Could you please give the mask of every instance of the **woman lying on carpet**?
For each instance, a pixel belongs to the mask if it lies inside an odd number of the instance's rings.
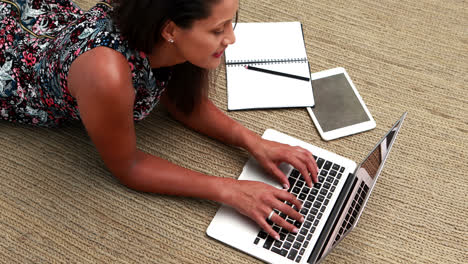
[[[266,217],[293,232],[297,232],[294,226],[276,214],[269,215],[276,208],[301,222],[302,215],[282,201],[288,201],[300,209],[301,204],[292,194],[259,182],[243,181],[206,175],[180,167],[158,157],[137,150],[134,122],[144,119],[160,100],[166,107],[173,117],[192,129],[228,144],[245,148],[272,175],[288,189],[289,182],[277,165],[283,162],[290,163],[304,175],[308,185],[317,179],[317,167],[311,153],[304,149],[265,140],[228,117],[207,98],[208,71],[219,66],[224,49],[235,41],[232,23],[237,16],[238,0],[138,0],[102,1],[85,13],[70,0],[0,0],[0,118],[8,121],[46,127],[54,127],[73,120],[81,120],[110,172],[128,187],[140,191],[211,199],[231,206],[255,221],[273,237],[279,236],[267,223]]]

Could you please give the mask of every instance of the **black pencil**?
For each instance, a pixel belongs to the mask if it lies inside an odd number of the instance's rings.
[[[246,65],[245,68],[251,70],[262,72],[285,77],[292,78],[305,81],[310,81],[310,79],[306,77],[299,76],[286,73],[269,70]]]

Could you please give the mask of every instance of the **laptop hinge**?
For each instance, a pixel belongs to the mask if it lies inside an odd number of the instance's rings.
[[[337,223],[340,218],[339,216],[343,213],[344,207],[349,199],[352,190],[356,184],[357,180],[354,174],[349,173],[348,177],[333,208],[326,222],[311,254],[307,262],[313,264],[320,258],[330,237]]]

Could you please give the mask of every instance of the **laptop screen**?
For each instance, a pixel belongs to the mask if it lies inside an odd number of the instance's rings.
[[[382,139],[358,167],[356,171],[356,176],[359,178],[366,177],[370,177],[374,183],[376,179],[382,168],[382,166],[386,159],[397,132],[400,126],[401,120],[399,120],[394,126],[390,132]]]
[[[380,172],[394,142],[403,121],[406,116],[405,112],[398,122],[396,122],[386,135],[385,135],[364,160],[357,168],[355,172],[354,182],[352,186],[360,179],[366,178],[371,179],[369,188],[372,188],[375,183]],[[308,261],[310,263],[320,263],[325,257],[353,228],[347,228],[345,232],[341,235],[339,239],[335,241],[335,237],[331,237],[333,231],[328,233],[328,237],[320,253],[316,262],[315,262],[311,255]],[[343,213],[346,214],[348,208],[345,209],[346,201],[341,208],[340,215]],[[333,229],[341,227],[338,223],[339,216],[334,223]],[[349,178],[347,184],[351,184],[351,178]],[[348,196],[345,200],[348,200],[351,193],[349,191]],[[363,205],[360,210],[361,212],[365,206]],[[368,197],[364,199],[367,201]],[[352,190],[353,186],[349,189]],[[357,219],[355,223],[357,223]]]

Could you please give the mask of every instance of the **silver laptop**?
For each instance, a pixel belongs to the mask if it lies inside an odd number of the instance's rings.
[[[313,153],[319,168],[319,181],[311,188],[307,187],[303,178],[298,171],[288,164],[281,164],[280,168],[288,177],[291,186],[289,190],[302,202],[302,208],[300,212],[306,219],[302,224],[277,211],[280,216],[300,229],[297,234],[290,233],[273,223],[269,222],[280,235],[280,240],[275,240],[262,230],[254,221],[239,213],[232,208],[224,205],[220,207],[207,230],[207,235],[266,262],[271,263],[318,263],[355,227],[376,182],[407,113],[401,117],[369,153],[362,163],[358,165],[353,161],[271,129],[266,130],[263,137],[267,139],[305,148]],[[245,165],[239,179],[260,181],[282,189],[281,185],[265,172],[252,157]]]

